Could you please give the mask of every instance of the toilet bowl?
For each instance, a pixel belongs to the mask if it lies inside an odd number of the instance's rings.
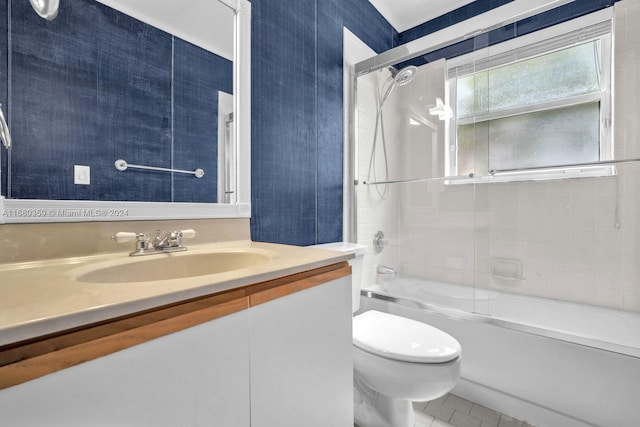
[[[372,310],[353,316],[354,388],[354,422],[360,427],[414,427],[416,422],[411,401],[428,401],[443,396],[455,386],[460,376],[461,346],[454,338],[442,331],[424,323],[392,314]],[[353,272],[353,313],[358,312],[360,304],[360,276],[366,246],[347,243],[316,245],[319,248],[353,253],[357,256],[350,261]]]
[[[354,358],[354,405],[355,422],[361,427],[412,427],[416,424],[411,401],[426,401],[435,399],[448,393],[456,384],[460,376],[461,348],[458,342],[451,336],[429,325],[417,321],[386,313],[371,310],[355,316],[353,320]]]

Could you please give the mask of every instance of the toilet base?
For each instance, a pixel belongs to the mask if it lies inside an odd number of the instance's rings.
[[[360,427],[416,427],[416,421],[413,406],[411,401],[402,399],[393,399],[378,392],[372,389],[354,376],[354,420],[356,425]]]

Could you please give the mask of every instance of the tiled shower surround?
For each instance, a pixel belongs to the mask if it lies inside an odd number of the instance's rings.
[[[216,156],[218,91],[232,93],[232,62],[92,0],[62,1],[57,19],[50,21],[43,20],[34,13],[28,1],[0,0],[0,100],[8,117],[14,142],[8,169],[5,152],[2,167],[2,194],[11,198],[215,202],[217,191],[217,160]],[[206,177],[199,179],[180,175],[161,172],[123,173],[115,170],[115,159],[124,159],[129,163],[183,169],[204,168]],[[91,185],[74,185],[73,165],[91,166]]]
[[[367,263],[368,281],[376,280],[374,267],[379,263],[395,267],[400,274],[438,281],[492,289],[633,311],[640,311],[640,211],[640,163],[631,162],[616,166],[616,175],[590,178],[453,185],[439,182],[392,185],[387,200],[381,200],[372,187],[359,187],[359,241],[369,244],[375,231],[382,229],[389,238],[389,246],[379,255],[371,253]],[[431,87],[425,93],[424,82],[439,78],[443,85],[443,69],[432,63],[422,68],[415,81],[408,86],[397,88],[384,109],[391,179],[443,176],[444,126],[439,126],[436,131],[410,125],[405,111],[409,109],[424,111],[441,95]],[[640,52],[640,4],[624,1],[615,4],[615,105],[615,155],[618,160],[640,158],[640,127],[637,121],[637,101],[638,83],[632,77],[637,70],[636,60]],[[373,73],[359,82],[360,180],[366,180],[376,107],[373,89],[385,79]],[[515,280],[507,280],[496,273],[496,263],[506,259],[522,266],[522,276]]]

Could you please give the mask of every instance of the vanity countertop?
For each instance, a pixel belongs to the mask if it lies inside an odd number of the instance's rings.
[[[0,346],[17,342],[174,303],[230,290],[330,265],[350,259],[353,255],[331,251],[276,244],[242,241],[189,245],[189,251],[171,254],[159,254],[142,257],[129,257],[128,252],[105,254],[94,256],[8,264],[0,264]],[[118,283],[89,283],[78,281],[78,276],[94,268],[107,267],[144,260],[224,251],[249,251],[261,253],[269,257],[267,261],[250,267],[219,273],[175,279],[154,281]]]

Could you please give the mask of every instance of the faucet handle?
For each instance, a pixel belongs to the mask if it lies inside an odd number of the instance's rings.
[[[119,232],[112,236],[112,240],[117,241],[115,242],[121,243],[131,241],[137,238],[139,234],[132,232]]]
[[[153,253],[153,248],[150,247],[149,243],[149,239],[146,235],[142,233],[126,232],[119,232],[112,236],[112,239],[117,242],[120,243],[136,240],[136,250],[130,253],[131,256],[138,255],[143,255],[149,253]]]
[[[197,236],[197,232],[193,229],[187,229],[179,231],[180,236],[183,238],[193,238]]]

